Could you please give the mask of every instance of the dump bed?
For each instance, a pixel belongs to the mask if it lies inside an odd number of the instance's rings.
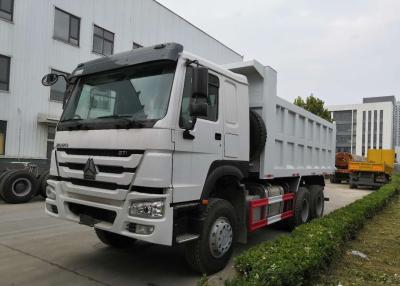
[[[353,172],[372,172],[385,173],[391,175],[394,169],[395,153],[393,149],[369,149],[367,155],[367,162],[357,162],[353,161],[349,163],[349,170]]]
[[[336,131],[335,125],[277,96],[277,75],[276,71],[253,60],[253,61],[232,64],[226,67],[236,73],[244,74],[248,79],[250,107],[261,115],[266,125],[267,131],[267,140],[265,148],[259,160],[254,160],[251,171],[259,172],[260,178],[265,178],[313,175],[334,173],[335,165],[335,153]]]
[[[368,172],[385,173],[389,175],[391,175],[393,171],[393,167],[384,163],[361,162],[350,162],[349,165],[349,171],[352,172]]]

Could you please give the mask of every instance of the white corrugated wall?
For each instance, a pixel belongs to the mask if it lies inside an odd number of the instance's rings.
[[[0,20],[0,54],[11,57],[10,92],[0,91],[0,120],[7,120],[6,157],[39,158],[46,158],[47,125],[37,122],[38,113],[48,114],[52,117],[58,117],[61,112],[61,104],[49,101],[50,89],[42,86],[40,82],[43,75],[49,72],[51,68],[67,72],[72,71],[77,64],[98,57],[92,53],[93,23],[115,33],[114,48],[114,53],[131,50],[133,41],[145,46],[163,42],[178,42],[184,45],[187,50],[221,64],[240,61],[242,57],[238,54],[153,0],[52,0],[15,0],[13,23]],[[53,39],[54,15],[55,6],[81,18],[80,47],[76,47]]]

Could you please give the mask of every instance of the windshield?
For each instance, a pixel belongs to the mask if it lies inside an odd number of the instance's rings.
[[[72,121],[92,121],[98,119],[102,119],[115,120],[119,118],[127,118],[133,121],[157,120],[162,118],[166,115],[176,66],[176,62],[153,62],[109,72],[83,77],[78,81],[73,93],[66,106],[61,122]]]

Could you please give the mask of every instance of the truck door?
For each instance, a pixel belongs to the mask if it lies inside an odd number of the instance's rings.
[[[173,201],[178,202],[196,200],[200,199],[201,194],[205,180],[211,164],[215,161],[223,159],[223,143],[224,137],[222,133],[223,129],[222,124],[221,104],[219,96],[219,76],[209,71],[208,86],[207,113],[206,117],[197,118],[193,128],[189,130],[193,124],[193,119],[189,113],[189,104],[192,88],[192,82],[193,68],[188,66],[186,70],[185,81],[182,96],[179,119],[174,131],[175,149],[173,157],[173,186],[174,188]]]

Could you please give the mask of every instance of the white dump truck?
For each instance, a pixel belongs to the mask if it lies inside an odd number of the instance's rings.
[[[248,233],[277,222],[292,228],[322,215],[324,207],[324,175],[334,172],[335,158],[335,125],[316,116],[278,97],[276,93],[277,76],[276,71],[255,61],[235,63],[227,66],[221,66],[185,51],[181,44],[167,43],[126,52],[79,64],[68,78],[64,111],[58,124],[47,189],[46,211],[49,215],[93,227],[100,240],[109,246],[128,247],[138,240],[169,246],[185,244],[187,262],[196,270],[203,273],[211,273],[221,270],[229,260],[236,242],[246,243]],[[49,74],[43,77],[42,83],[47,86],[55,83],[59,75]]]

